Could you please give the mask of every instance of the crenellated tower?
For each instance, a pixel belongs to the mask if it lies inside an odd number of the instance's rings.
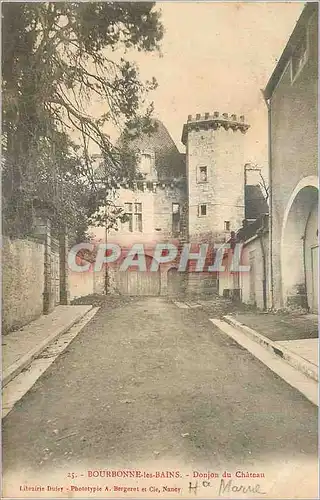
[[[244,115],[239,117],[233,114],[214,112],[213,115],[206,113],[202,115],[198,114],[194,117],[189,114],[187,122],[183,127],[182,141],[186,148],[186,169],[188,184],[189,217],[188,228],[190,242],[197,242],[222,243],[230,236],[230,231],[238,229],[241,225],[244,218],[244,166],[245,162],[244,153],[244,136],[250,126],[245,123]]]

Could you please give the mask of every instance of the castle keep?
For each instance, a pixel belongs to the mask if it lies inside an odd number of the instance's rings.
[[[244,218],[244,169],[245,160],[243,150],[244,135],[250,126],[245,123],[244,115],[239,117],[233,114],[214,112],[213,116],[207,113],[193,117],[189,115],[187,123],[183,126],[182,141],[186,148],[186,173],[188,189],[188,210],[189,216],[188,233],[190,242],[197,242],[220,243],[225,242],[231,231],[236,229],[241,225]]]

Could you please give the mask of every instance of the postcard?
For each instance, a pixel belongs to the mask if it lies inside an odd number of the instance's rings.
[[[2,2],[2,451],[2,499],[113,499],[318,498],[318,101],[318,2],[183,1],[143,2],[29,2]]]

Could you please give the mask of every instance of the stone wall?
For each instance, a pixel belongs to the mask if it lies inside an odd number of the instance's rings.
[[[83,272],[76,272],[69,270],[69,284],[70,300],[81,297],[93,294],[94,292],[94,273],[92,270]]]
[[[197,294],[202,295],[200,294],[207,295],[214,295],[218,293],[218,284],[217,277],[216,273],[202,272],[189,271],[186,278],[186,293],[189,295]]]
[[[43,311],[44,271],[44,245],[33,241],[25,240],[15,240],[11,241],[7,238],[3,238],[2,261],[2,317],[3,331],[5,332],[22,327],[41,315]]]
[[[94,294],[102,295],[106,293],[106,270],[105,265],[103,265],[101,271],[94,271],[94,264],[90,264],[90,268],[83,272],[77,272],[69,269],[69,288],[70,300]],[[109,278],[108,283],[108,293],[114,293],[114,274],[112,268],[108,273]],[[77,257],[77,266],[88,265],[88,262]]]

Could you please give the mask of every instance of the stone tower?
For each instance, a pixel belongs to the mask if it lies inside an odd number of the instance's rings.
[[[230,231],[237,230],[241,225],[244,218],[244,135],[250,126],[245,123],[244,116],[237,117],[233,114],[214,112],[213,116],[207,113],[193,117],[189,114],[187,123],[183,126],[182,141],[186,148],[186,170],[188,182],[189,217],[188,226],[189,242],[195,242],[222,243],[230,236]]]

